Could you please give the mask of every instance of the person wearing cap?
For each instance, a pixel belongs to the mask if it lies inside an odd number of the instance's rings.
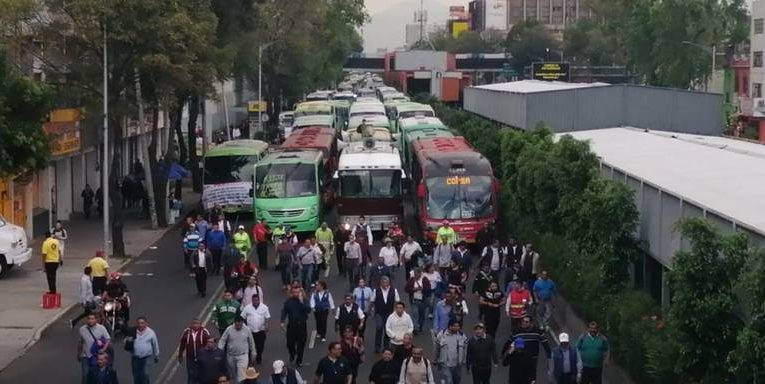
[[[229,375],[234,383],[238,383],[244,380],[247,367],[251,365],[255,359],[256,353],[254,340],[250,329],[244,325],[245,320],[241,317],[236,317],[234,324],[226,329],[218,342],[218,348],[226,351],[226,358]]]
[[[435,344],[435,360],[439,367],[444,378],[445,384],[459,384],[461,380],[461,370],[466,361],[466,352],[467,338],[461,331],[462,322],[455,320],[451,320],[447,329],[438,333]]]
[[[393,245],[394,241],[390,238],[385,238],[384,240],[385,246],[382,247],[379,252],[379,258],[382,258],[384,263],[385,267],[387,267],[390,273],[389,276],[392,281],[395,280],[395,276],[397,272],[399,264],[399,260],[398,253]]]
[[[571,384],[580,383],[582,376],[582,361],[578,351],[570,346],[570,336],[566,333],[559,334],[559,346],[553,349],[552,358],[548,367],[548,375],[553,382],[559,384]]]
[[[497,366],[498,361],[495,342],[491,335],[487,334],[483,323],[477,323],[474,327],[474,335],[467,341],[466,363],[466,367],[468,371],[472,372],[473,384],[490,384],[491,380],[492,366]]]
[[[440,226],[437,231],[436,242],[442,244],[447,244],[454,245],[456,242],[456,233],[452,227],[451,228],[450,223],[448,220],[444,220]]]
[[[217,340],[213,337],[209,337],[206,342],[205,347],[197,352],[197,367],[198,379],[200,384],[211,384],[218,383],[218,379],[222,376],[228,376],[226,357],[225,351],[217,347]]]
[[[86,266],[91,268],[91,272],[90,276],[92,280],[92,294],[98,296],[104,291],[106,285],[109,267],[108,262],[104,258],[104,251],[98,250],[92,260],[91,258]]]
[[[248,253],[252,247],[251,240],[249,234],[245,231],[245,227],[243,225],[239,225],[236,232],[233,237],[235,246],[241,253],[242,257],[247,258]]]
[[[502,348],[502,364],[509,367],[508,384],[530,384],[535,382],[536,374],[536,360],[532,359],[527,350],[525,341],[522,338],[518,337],[509,339]]]
[[[270,378],[271,379],[269,384],[301,384],[305,383],[305,382],[297,370],[293,370],[286,367],[284,361],[279,360],[274,361],[272,366],[273,370],[273,373]]]

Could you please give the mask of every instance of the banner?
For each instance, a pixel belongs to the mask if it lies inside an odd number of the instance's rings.
[[[216,204],[222,207],[227,206],[247,206],[252,204],[253,198],[249,195],[252,188],[252,182],[235,182],[230,183],[207,185],[203,185],[202,202],[205,209],[210,209]]]
[[[71,121],[69,122],[47,122],[43,124],[43,129],[51,137],[51,156],[61,156],[79,151],[81,146],[79,121]]]

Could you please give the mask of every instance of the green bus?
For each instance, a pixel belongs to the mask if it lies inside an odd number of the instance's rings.
[[[391,126],[394,130],[394,133],[398,131],[399,120],[414,117],[435,117],[435,111],[430,105],[407,101],[400,101],[386,104],[386,112],[391,122]]]
[[[266,155],[269,144],[263,141],[243,139],[228,141],[213,147],[208,150],[203,159],[203,190],[201,198],[202,207],[207,210],[217,205],[226,212],[250,212],[251,208],[252,178],[253,166]]]
[[[337,147],[334,129],[328,128],[310,127],[293,132],[281,146],[279,150],[269,154],[256,164],[254,173],[255,187],[254,205],[255,217],[273,227],[281,223],[289,226],[296,232],[314,232],[322,222],[326,207],[332,199],[331,178],[335,169]]]

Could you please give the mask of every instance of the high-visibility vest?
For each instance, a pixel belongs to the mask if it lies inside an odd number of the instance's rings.
[[[509,295],[510,305],[510,314],[512,318],[520,318],[524,317],[527,313],[526,308],[527,304],[531,302],[531,297],[528,290],[523,289],[519,291],[517,290],[512,290]]]

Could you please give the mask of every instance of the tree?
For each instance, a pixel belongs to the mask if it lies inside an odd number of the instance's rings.
[[[52,91],[45,85],[27,78],[20,73],[10,64],[4,51],[0,48],[0,178],[13,177],[25,172],[32,171],[45,167],[49,154],[49,140],[42,128],[44,118],[50,110],[52,101]]]
[[[746,267],[737,281],[734,290],[740,302],[741,313],[744,320],[744,327],[738,332],[736,349],[732,351],[728,358],[731,366],[731,370],[741,382],[761,383],[765,381],[765,252],[761,249],[751,249],[745,263]]]
[[[602,65],[610,65],[623,62],[623,58],[618,47],[618,43],[614,35],[610,34],[606,29],[604,24],[595,22],[588,20],[583,20],[566,27],[563,34],[563,47],[562,49],[566,56],[566,60],[581,64],[597,66]]]
[[[545,61],[548,48],[551,51],[557,50],[558,45],[556,41],[544,25],[536,21],[524,21],[514,25],[508,34],[505,45],[507,54],[511,57],[510,62],[515,68],[520,73],[533,62],[538,61]]]
[[[723,236],[713,224],[702,218],[685,218],[678,222],[677,227],[681,234],[690,244],[690,248],[676,253],[669,276],[670,288],[673,293],[673,302],[669,309],[668,327],[671,331],[671,338],[679,347],[679,356],[675,363],[675,371],[682,374],[686,383],[713,383],[732,382],[734,378],[729,369],[727,361],[729,353],[737,347],[737,337],[743,321],[736,314],[737,298],[733,290],[749,254],[746,236],[740,233]]]

